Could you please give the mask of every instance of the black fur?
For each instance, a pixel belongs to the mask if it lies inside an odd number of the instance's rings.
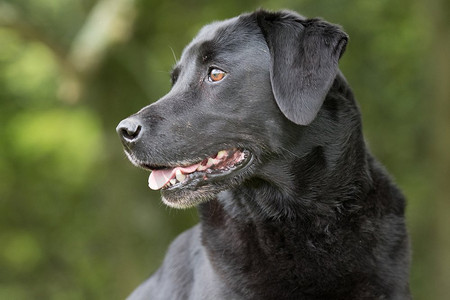
[[[408,282],[409,264],[409,244],[404,219],[405,200],[385,171],[370,154],[364,143],[359,110],[349,87],[336,65],[347,44],[347,36],[339,27],[318,19],[308,19],[289,11],[271,12],[261,11],[205,26],[185,50],[171,77],[175,85],[166,96],[121,123],[118,128],[129,157],[136,165],[152,169],[193,164],[223,149],[237,148],[249,150],[252,158],[246,167],[225,178],[200,182],[193,188],[162,190],[164,203],[174,207],[198,206],[201,223],[178,237],[171,245],[161,268],[132,294],[130,299],[410,299]],[[221,68],[227,76],[219,83],[208,82],[207,75],[211,68]]]
[[[293,15],[286,14],[259,12],[257,16],[258,24],[261,28],[270,50],[271,58],[271,79],[273,92],[278,105],[287,118],[297,124],[307,125],[314,120],[336,76],[338,69],[338,60],[345,49],[348,36],[338,28],[318,19],[302,20]]]

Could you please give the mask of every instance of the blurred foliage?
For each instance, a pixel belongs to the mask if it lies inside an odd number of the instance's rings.
[[[433,125],[448,124],[449,110],[435,114],[447,101],[448,93],[440,93],[441,104],[436,106],[435,83],[448,84],[448,74],[434,74],[440,64],[448,64],[448,53],[440,56],[437,62],[431,49],[448,45],[448,16],[441,12],[438,23],[436,13],[449,10],[447,1],[399,1],[302,0],[230,1],[96,0],[0,0],[0,299],[123,299],[159,265],[170,241],[179,233],[197,222],[196,210],[178,211],[166,208],[161,204],[158,193],[146,188],[147,173],[132,166],[126,159],[114,130],[120,120],[160,97],[170,89],[168,72],[184,47],[204,23],[230,17],[261,7],[269,9],[289,8],[311,17],[320,16],[332,22],[341,24],[350,36],[350,42],[340,64],[358,99],[362,110],[366,137],[372,151],[387,167],[409,199],[408,222],[414,251],[411,279],[411,285],[415,299],[442,299],[436,295],[449,295],[450,286],[432,284],[444,273],[436,271],[436,264],[450,262],[450,253],[443,248],[442,234],[435,234],[437,224],[450,226],[444,213],[436,214],[443,222],[434,222],[437,202],[445,203],[448,194],[437,192],[441,187],[436,179],[448,174],[448,165],[438,165],[449,161],[450,151],[434,151],[433,146],[444,137]],[[434,121],[437,115],[442,122]]]

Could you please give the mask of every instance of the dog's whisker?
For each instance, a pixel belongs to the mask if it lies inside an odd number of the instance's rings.
[[[178,63],[178,59],[177,61],[176,55],[174,50],[170,45],[169,47],[172,53],[174,61],[174,65],[177,65]]]

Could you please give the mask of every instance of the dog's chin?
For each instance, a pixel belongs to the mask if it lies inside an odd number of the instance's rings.
[[[161,193],[163,203],[170,207],[181,209],[185,209],[189,208],[194,207],[204,202],[214,199],[218,193],[231,187],[223,185],[222,187],[211,185],[206,185],[194,190],[185,189],[167,190],[162,190]]]

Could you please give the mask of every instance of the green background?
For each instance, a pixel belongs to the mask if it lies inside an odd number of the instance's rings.
[[[365,136],[372,151],[387,168],[408,197],[407,222],[412,239],[413,253],[411,286],[415,299],[445,299],[450,293],[450,108],[449,100],[450,9],[448,0],[366,0],[228,1],[84,0],[0,0],[0,299],[123,299],[159,266],[167,246],[174,237],[197,222],[196,209],[180,211],[162,205],[158,193],[147,189],[148,173],[132,166],[125,157],[114,129],[120,120],[165,94],[170,88],[169,71],[184,47],[204,24],[263,7],[269,9],[290,8],[310,17],[320,16],[331,22],[341,24],[351,38],[339,66],[353,88],[362,110]]]

